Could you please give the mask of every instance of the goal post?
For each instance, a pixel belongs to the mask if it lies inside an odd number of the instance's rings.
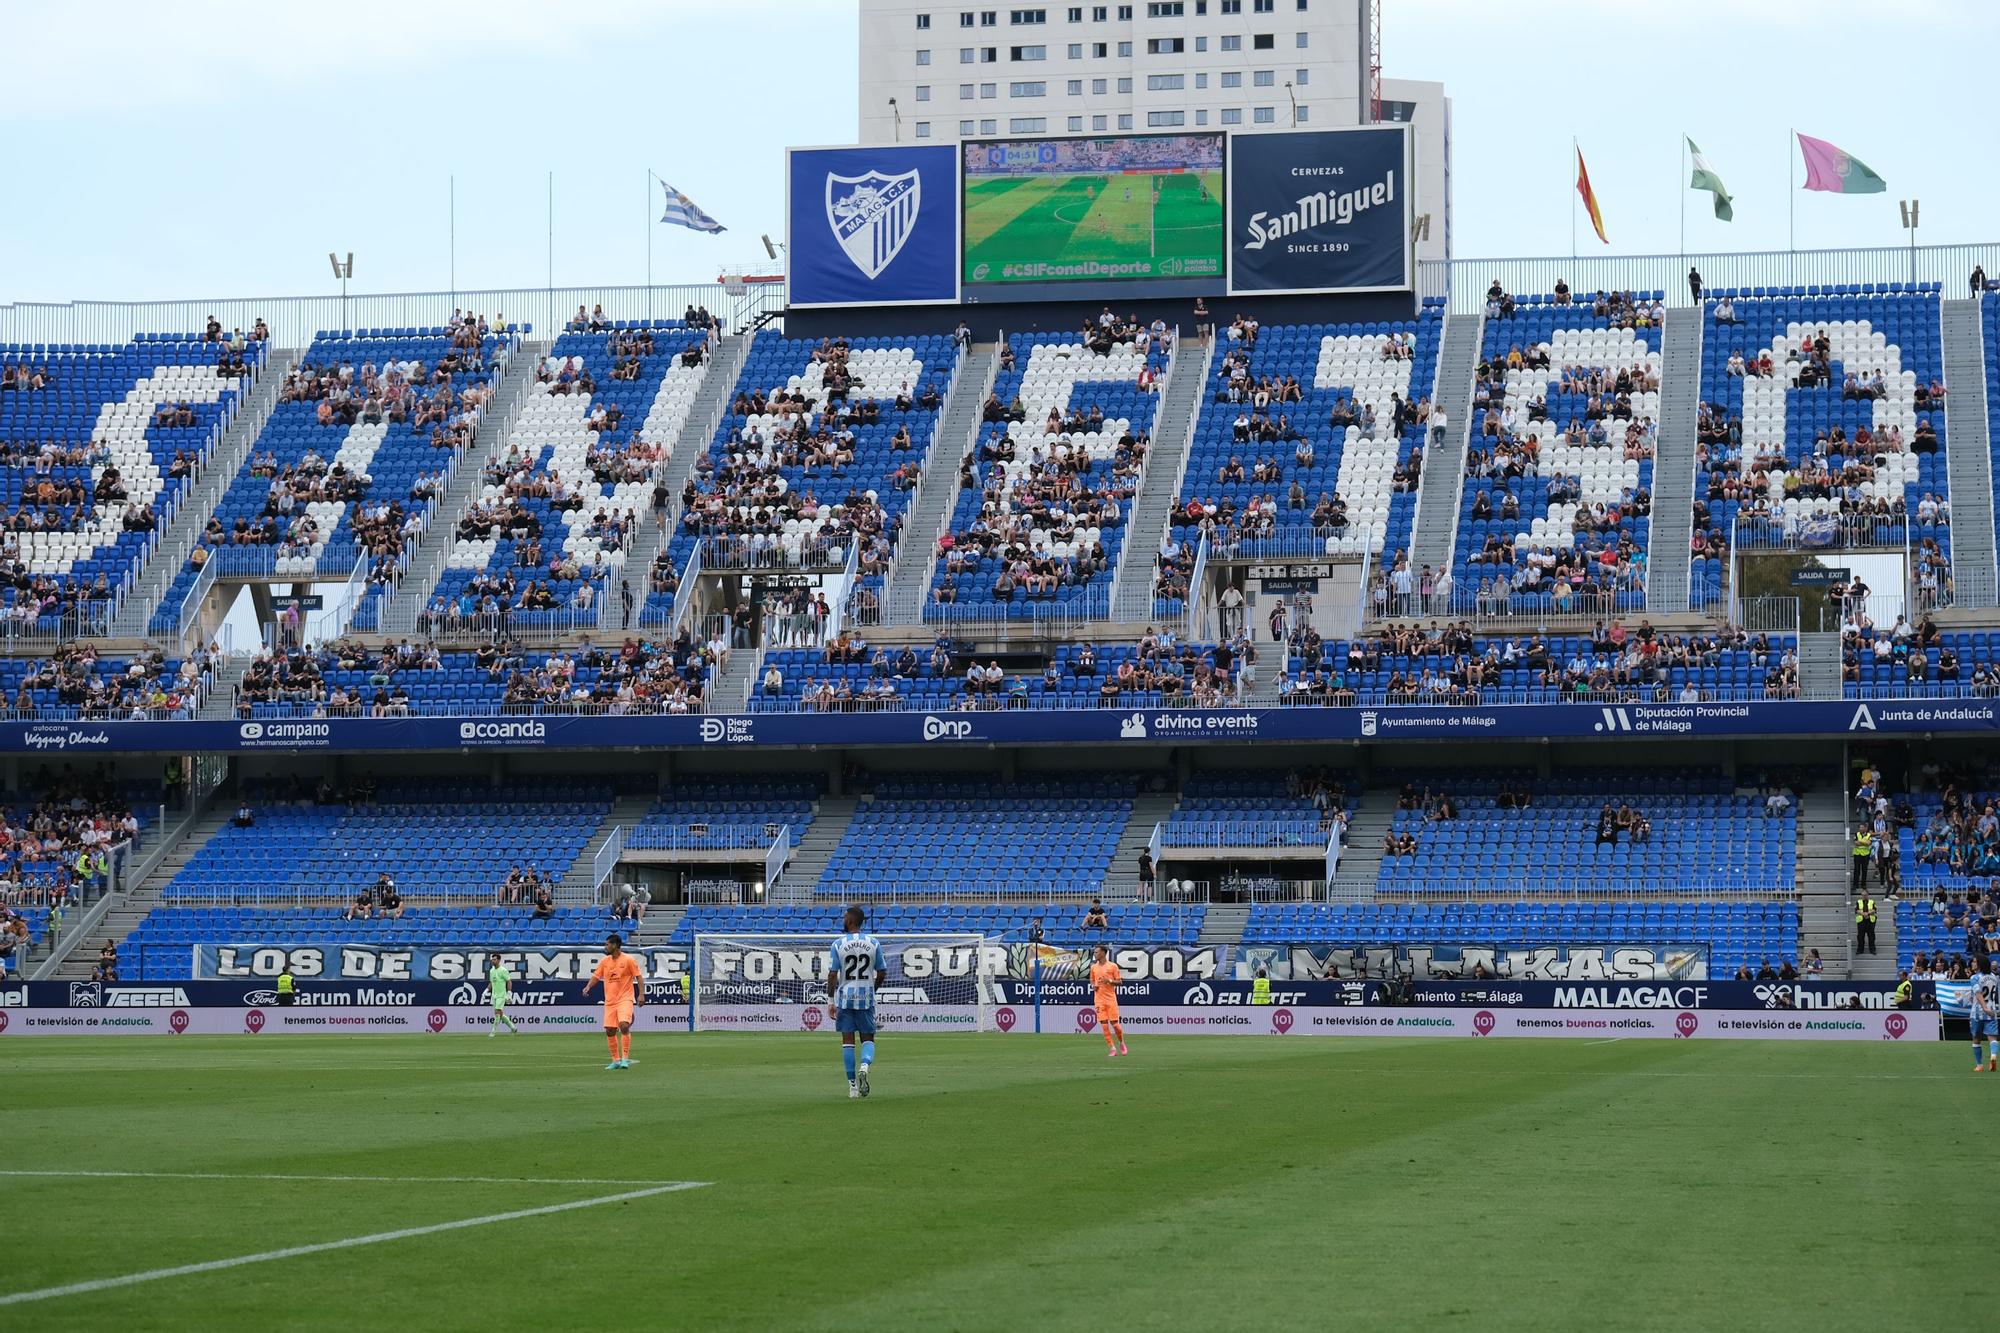
[[[695,1030],[798,1032],[828,1029],[826,971],[833,934],[697,932],[689,962],[691,1025]],[[874,933],[882,951],[886,976],[877,998],[877,1026],[884,1031],[989,1031],[1004,1000],[1000,980],[1007,973],[1007,946],[1001,939],[973,932]]]

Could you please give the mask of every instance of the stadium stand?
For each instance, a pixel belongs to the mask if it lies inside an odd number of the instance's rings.
[[[1241,320],[1230,327],[1196,431],[1173,521],[1173,539],[1192,549],[1206,534],[1213,547],[1245,553],[1322,554],[1396,551],[1408,544],[1442,321],[1442,307],[1426,303],[1418,320],[1386,323],[1258,326]]]
[[[1132,777],[1075,775],[1014,782],[939,774],[881,778],[872,799],[861,804],[814,890],[818,897],[851,900],[901,895],[953,898],[1094,893],[1102,886],[1130,812],[1137,784]]]
[[[655,479],[678,437],[709,365],[707,331],[678,322],[611,321],[606,328],[572,328],[559,337],[540,366],[513,429],[483,462],[483,486],[471,508],[458,522],[446,567],[430,603],[431,622],[447,630],[505,614],[510,624],[530,626],[566,617],[571,623],[595,624],[607,602],[615,608],[626,555],[653,498]]]
[[[1938,287],[1858,286],[1716,291],[1705,307],[1691,595],[1696,610],[1719,601],[1733,519],[1744,542],[1815,549],[1910,543],[1918,567],[1911,575],[1923,605],[1949,602],[1950,497],[1944,450],[1946,441]]]
[[[344,578],[366,553],[371,590],[394,580],[407,542],[423,532],[434,496],[442,493],[468,442],[501,359],[518,339],[466,323],[454,328],[390,328],[320,333],[282,387],[278,405],[203,530],[200,543],[161,601],[176,607],[211,559],[224,575]]]
[[[1524,774],[1428,776],[1435,800],[1407,786],[1388,835],[1377,891],[1392,895],[1422,895],[1436,891],[1515,894],[1607,894],[1696,896],[1717,891],[1791,893],[1796,883],[1796,816],[1792,810],[1768,814],[1762,796],[1738,794],[1730,780],[1711,770],[1571,770],[1543,779]]]
[[[868,929],[876,933],[953,932],[982,933],[1009,944],[1026,943],[1031,929],[1040,924],[1047,945],[1074,948],[1102,942],[1113,947],[1194,945],[1206,913],[1204,906],[1177,907],[1152,904],[1106,904],[1107,928],[1084,927],[1085,906],[1081,903],[956,903],[930,905],[881,905],[868,908]],[[826,938],[840,933],[840,905],[782,907],[694,907],[685,914],[668,939],[669,944],[691,945],[697,933],[796,933]]]
[[[1654,443],[1659,413],[1661,293],[1627,293],[1568,303],[1547,295],[1512,298],[1507,315],[1486,321],[1450,582],[1441,590],[1434,571],[1428,597],[1418,570],[1415,591],[1425,604],[1480,609],[1483,613],[1638,610],[1644,606]],[[1377,606],[1399,598],[1393,582],[1376,593]]]
[[[1634,628],[1614,619],[1580,635],[1481,636],[1467,622],[1386,624],[1377,634],[1351,640],[1326,640],[1309,627],[1291,632],[1287,672],[1278,689],[1286,704],[1374,705],[1411,704],[1697,702],[1798,697],[1797,636],[1748,632],[1728,626],[1713,632],[1661,634],[1644,622]]]
[[[960,357],[958,344],[942,334],[819,342],[760,336],[752,346],[717,434],[683,489],[682,520],[663,557],[670,571],[682,571],[700,541],[716,542],[707,551],[733,564],[840,567],[851,536],[861,541],[854,592],[879,603],[882,583],[900,538],[902,522]],[[641,623],[660,624],[672,610],[672,593],[655,585],[649,589]]]
[[[133,929],[122,952],[129,980],[174,980],[190,975],[192,951],[199,946],[280,944],[288,948],[358,945],[468,949],[601,946],[611,920],[605,907],[554,907],[546,918],[538,918],[521,907],[412,907],[396,918],[349,919],[335,907],[253,908],[230,906],[181,907],[154,909]]]
[[[1007,342],[1013,365],[1004,362],[981,413],[980,440],[961,475],[961,489],[940,551],[924,618],[946,624],[1067,615],[1087,619],[1106,615],[1130,502],[1141,483],[1160,400],[1158,377],[1170,357],[1164,327],[1099,324],[1082,334],[1013,334]]]
[[[240,347],[198,335],[154,334],[123,344],[0,345],[0,518],[7,530],[0,542],[0,569],[8,576],[0,624],[13,632],[50,628],[69,616],[101,628],[113,603],[126,591],[240,402],[241,387],[267,359],[263,341],[244,341]]]
[[[2000,696],[2000,635],[1984,630],[1944,630],[1926,613],[1914,625],[1900,615],[1892,625],[1879,625],[1860,614],[1842,633],[1842,678],[1845,697],[1864,699],[1990,697]]]
[[[739,848],[767,846],[772,840],[770,830],[789,825],[795,845],[812,821],[822,784],[810,778],[772,778],[762,779],[681,781],[661,795],[628,834],[627,847]]]
[[[1664,903],[1546,903],[1522,901],[1443,904],[1259,904],[1252,907],[1244,932],[1245,943],[1363,946],[1450,944],[1515,946],[1596,945],[1707,946],[1709,977],[1728,977],[1741,968],[1798,961],[1798,909],[1792,903],[1698,902]]]
[[[0,710],[9,718],[24,720],[50,719],[127,720],[192,718],[212,677],[208,655],[201,650],[181,661],[170,661],[158,650],[130,658],[100,658],[94,647],[86,643],[58,648],[47,659],[0,657]]]
[[[1291,846],[1296,847],[1324,847],[1336,826],[1344,826],[1348,815],[1359,806],[1359,793],[1350,775],[1335,772],[1281,773],[1246,771],[1212,771],[1193,774],[1181,785],[1180,800],[1163,828],[1162,845],[1166,848]]]

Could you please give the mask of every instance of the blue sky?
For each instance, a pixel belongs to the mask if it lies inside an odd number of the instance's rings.
[[[7,207],[0,210],[0,301],[284,295],[331,291],[327,250],[356,252],[355,291],[443,290],[451,285],[450,180],[457,177],[457,287],[540,286],[548,276],[548,171],[554,170],[556,285],[642,282],[650,233],[656,282],[701,281],[762,255],[758,232],[782,235],[782,154],[786,144],[848,142],[855,132],[856,25],[852,0],[589,0],[561,7],[507,0],[245,6],[218,21],[206,5],[107,3],[11,9],[0,54],[0,124],[8,125]],[[1455,248],[1461,258],[1568,253],[1570,135],[1581,137],[1616,254],[1675,252],[1681,200],[1680,132],[1694,135],[1737,199],[1734,224],[1713,222],[1700,195],[1687,197],[1690,249],[1784,248],[1789,126],[1836,142],[1888,179],[1887,195],[1797,197],[1800,247],[1900,245],[1897,198],[1921,196],[1926,243],[1989,239],[1997,202],[1993,174],[1963,161],[1986,118],[1982,80],[1955,72],[1952,53],[1991,49],[2000,34],[2000,8],[1963,0],[1818,0],[1809,8],[1686,0],[1667,6],[1552,0],[1505,7],[1466,0],[1386,0],[1385,63],[1390,76],[1443,80],[1455,103]],[[659,226],[646,171],[657,170],[732,229],[719,238]]]

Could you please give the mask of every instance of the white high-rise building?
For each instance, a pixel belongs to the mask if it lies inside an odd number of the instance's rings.
[[[1369,124],[1368,31],[1373,0],[1136,0],[1132,3],[1007,5],[989,7],[960,0],[860,0],[859,126],[862,142],[951,141],[964,138],[1218,129],[1238,131],[1342,127]],[[1419,259],[1445,259],[1449,246],[1450,108],[1440,83],[1384,80],[1382,119],[1412,122],[1417,136]]]

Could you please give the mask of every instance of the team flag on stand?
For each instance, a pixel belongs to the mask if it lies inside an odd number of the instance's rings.
[[[1807,170],[1806,190],[1851,194],[1878,193],[1886,190],[1886,182],[1863,163],[1827,141],[1797,134]]]
[[[1692,139],[1688,138],[1687,143],[1692,165],[1692,171],[1689,188],[1709,191],[1713,196],[1714,215],[1718,220],[1727,221],[1733,220],[1732,200],[1722,182]]]
[[[690,199],[665,182],[660,181],[666,196],[665,209],[660,221],[711,234],[725,231],[724,227],[701,209]]]
[[[1582,199],[1600,243],[1608,244],[1600,209],[1589,179],[1579,146],[1576,150],[1576,188]]]

